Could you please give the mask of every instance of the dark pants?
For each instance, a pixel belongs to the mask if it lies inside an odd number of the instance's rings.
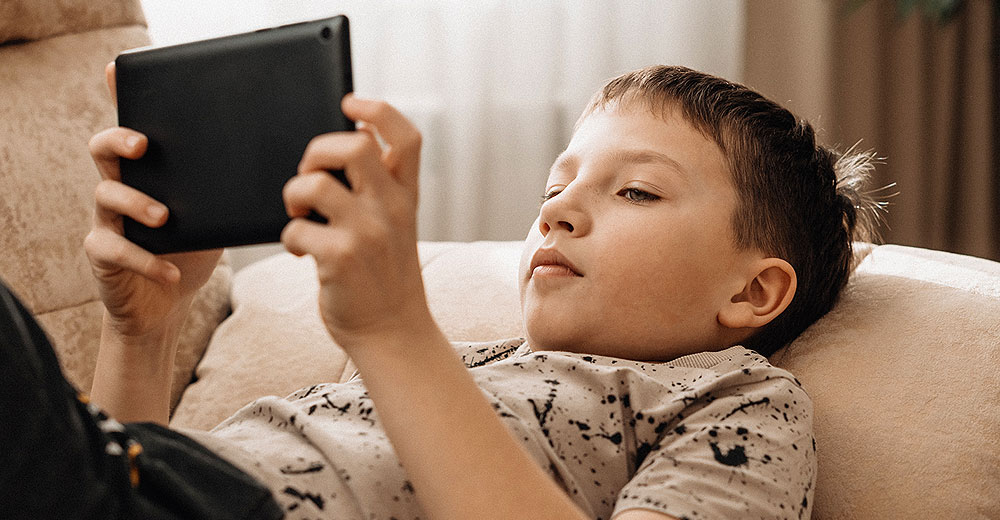
[[[0,282],[0,518],[74,518],[211,519],[280,518],[283,514],[268,490],[247,475],[186,436],[151,423],[119,425],[92,406],[63,377],[54,352],[43,331],[12,293]]]

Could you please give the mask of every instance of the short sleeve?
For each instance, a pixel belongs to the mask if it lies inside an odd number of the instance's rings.
[[[493,363],[515,355],[525,342],[524,338],[515,338],[500,341],[467,343],[452,342],[452,347],[459,356],[467,368],[475,368]]]
[[[622,489],[615,504],[614,514],[636,508],[657,511],[682,519],[775,518],[809,518],[816,471],[815,443],[812,431],[812,403],[796,380],[779,376],[717,390],[703,397],[684,410],[684,416],[651,447],[639,448],[636,457],[636,474]]]

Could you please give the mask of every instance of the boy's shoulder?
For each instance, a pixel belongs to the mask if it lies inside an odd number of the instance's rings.
[[[754,373],[763,374],[767,377],[777,377],[786,378],[793,381],[796,385],[800,385],[799,381],[788,371],[772,365],[766,357],[755,351],[738,345],[717,351],[707,351],[683,356],[667,362],[668,365],[710,370],[718,374],[737,373],[751,377]]]
[[[784,369],[772,365],[766,357],[756,351],[737,345],[718,351],[703,352],[680,357],[667,363],[667,365],[700,371],[702,376],[699,383],[717,388],[738,387],[749,385],[759,385],[763,383],[777,391],[787,391],[791,388],[797,388],[796,392],[803,390],[801,382],[791,373]]]
[[[715,387],[736,386],[773,380],[778,384],[786,383],[801,388],[801,384],[790,372],[772,365],[765,356],[742,346],[734,346],[716,351],[706,351],[686,355],[667,361],[642,361],[592,354],[556,351],[533,351],[523,337],[483,342],[453,342],[453,347],[468,368],[484,367],[497,363],[519,365],[547,365],[560,371],[574,370],[578,367],[599,369],[604,368],[639,372],[653,379],[674,382],[680,377],[700,386],[709,385]]]

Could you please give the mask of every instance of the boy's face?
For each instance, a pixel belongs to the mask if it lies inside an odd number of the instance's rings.
[[[520,286],[523,316],[529,340],[535,350],[560,350],[606,355],[639,360],[667,360],[696,351],[724,349],[723,330],[717,319],[718,311],[746,286],[745,267],[753,255],[735,250],[730,221],[736,197],[721,150],[673,110],[661,119],[644,108],[616,107],[598,110],[586,117],[551,170],[540,214],[527,237],[520,268]]]

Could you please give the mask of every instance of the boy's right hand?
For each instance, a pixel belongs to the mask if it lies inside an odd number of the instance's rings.
[[[124,238],[123,217],[127,216],[150,227],[160,227],[167,221],[168,213],[166,206],[141,192],[122,183],[119,162],[120,158],[137,159],[145,153],[148,141],[144,134],[118,126],[98,133],[89,141],[90,152],[102,178],[95,191],[96,207],[92,229],[85,239],[84,245],[107,312],[108,325],[123,336],[138,338],[181,325],[196,291],[207,282],[220,258],[221,249],[156,256]],[[114,96],[114,63],[107,68],[109,88]]]

